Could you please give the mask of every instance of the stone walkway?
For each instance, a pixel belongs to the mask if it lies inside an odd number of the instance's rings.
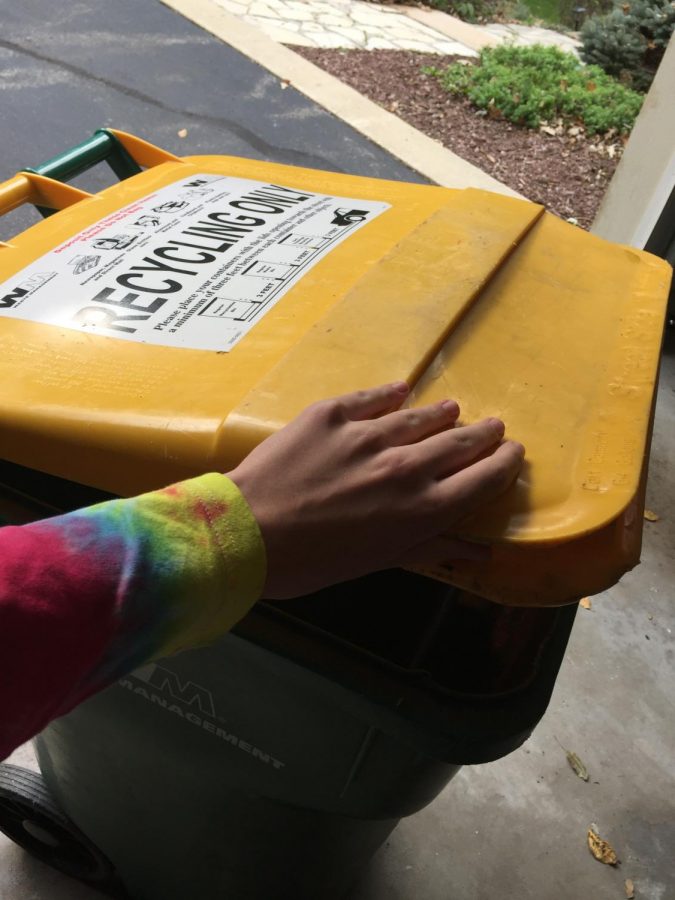
[[[535,26],[509,25],[473,26],[445,13],[413,7],[381,5],[358,0],[247,0],[214,0],[223,9],[258,27],[269,37],[283,44],[326,48],[397,49],[476,57],[481,47],[508,41],[521,45],[537,43],[553,44],[574,53],[577,43],[572,37]]]
[[[580,45],[579,41],[570,35],[543,28],[511,23],[505,24],[493,23],[482,27],[489,33],[505,41],[510,41],[518,45],[525,45],[540,44],[557,46],[564,50],[578,54],[577,49]]]

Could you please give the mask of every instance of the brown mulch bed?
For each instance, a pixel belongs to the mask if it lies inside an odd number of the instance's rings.
[[[422,73],[421,68],[431,66],[442,67],[453,61],[448,56],[395,50],[338,50],[292,46],[293,50],[356,89],[361,93],[499,180],[565,219],[572,219],[585,228],[589,228],[621,154],[621,144],[610,144],[578,134],[551,135],[517,126],[486,115],[475,109],[468,100],[452,96],[443,89],[436,78]]]

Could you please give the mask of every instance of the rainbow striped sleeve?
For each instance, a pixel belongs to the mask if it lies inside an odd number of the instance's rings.
[[[266,575],[264,546],[255,519],[237,487],[223,475],[209,474],[136,498],[111,501],[51,519],[17,527],[0,528],[0,758],[91,694],[147,661],[207,642],[231,628],[260,596]]]

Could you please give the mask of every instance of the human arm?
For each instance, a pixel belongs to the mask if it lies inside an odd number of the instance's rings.
[[[29,525],[0,528],[0,758],[90,695],[150,659],[209,641],[233,627],[260,595],[266,571],[264,549],[255,520],[237,488],[224,475],[210,474],[135,498],[112,501]]]
[[[134,499],[114,501],[46,521],[0,531],[0,758],[80,701],[146,661],[207,642],[228,630],[262,594],[275,599],[295,596],[369,572],[404,564],[441,562],[485,552],[445,536],[464,517],[507,488],[521,466],[522,448],[512,442],[500,443],[504,428],[496,419],[454,429],[459,410],[452,401],[412,410],[398,410],[409,392],[406,385],[388,385],[315,404],[251,453],[229,476],[209,475]]]
[[[462,559],[488,559],[490,549],[453,538],[461,521],[504,492],[520,471],[525,451],[517,441],[503,441],[505,427],[501,419],[489,418],[467,426],[455,427],[460,411],[457,402],[446,400],[420,408],[399,409],[410,391],[406,383],[395,383],[322,401],[304,410],[294,421],[254,449],[230,475],[244,494],[258,522],[266,548],[268,571],[264,595],[276,599],[288,598],[378,570],[399,566],[434,566]]]

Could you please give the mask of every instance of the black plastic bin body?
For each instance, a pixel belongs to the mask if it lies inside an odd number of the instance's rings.
[[[286,603],[258,603],[234,631],[210,647],[183,653],[136,671],[47,728],[35,742],[46,785],[66,814],[108,858],[134,900],[210,900],[226,896],[242,900],[326,900],[342,896],[399,820],[431,803],[462,765],[491,761],[507,754],[525,741],[547,707],[577,608],[507,609],[404,571],[392,570]],[[5,510],[25,508],[25,518],[98,499],[91,491],[8,464],[1,473]]]

